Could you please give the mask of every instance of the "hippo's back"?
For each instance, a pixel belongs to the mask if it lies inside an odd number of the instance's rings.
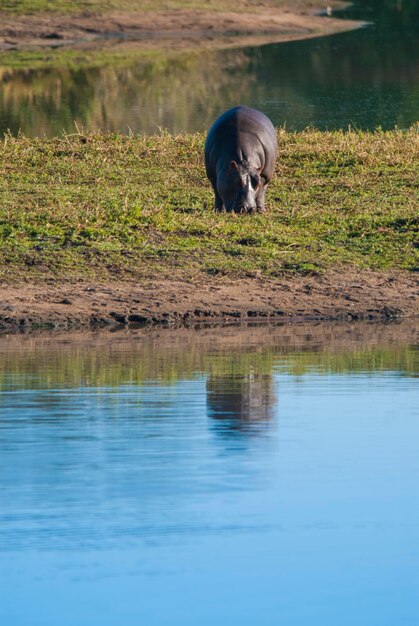
[[[208,133],[208,138],[212,135],[223,133],[258,132],[276,138],[276,133],[272,123],[266,115],[260,111],[243,105],[239,105],[224,112],[212,125]]]
[[[255,152],[259,152],[265,164],[265,172],[271,177],[277,153],[277,136],[274,126],[267,116],[258,110],[245,106],[239,105],[223,113],[213,124],[209,129],[205,145],[205,155],[207,167],[211,168],[220,157],[228,159],[240,159]]]

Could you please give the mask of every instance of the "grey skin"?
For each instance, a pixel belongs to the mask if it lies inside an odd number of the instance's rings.
[[[205,145],[205,160],[206,172],[215,193],[214,210],[241,213],[251,213],[264,211],[265,192],[274,172],[278,146],[276,132],[270,120],[260,111],[240,105],[223,113],[213,124],[209,130]]]

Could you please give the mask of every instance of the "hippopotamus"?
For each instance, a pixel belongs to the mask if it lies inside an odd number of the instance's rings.
[[[205,145],[205,162],[206,172],[215,194],[214,210],[241,213],[251,213],[265,210],[264,201],[267,186],[274,173],[278,145],[276,132],[269,118],[261,112],[246,106],[239,105],[223,113],[213,124],[209,130]]]

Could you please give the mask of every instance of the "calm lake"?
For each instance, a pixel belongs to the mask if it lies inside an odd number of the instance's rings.
[[[339,13],[342,19],[353,18],[370,22],[365,28],[339,35],[294,42],[225,50],[155,50],[152,54],[139,51],[103,64],[100,53],[92,57],[90,65],[83,50],[68,65],[59,66],[60,51],[52,49],[45,54],[50,63],[59,63],[52,69],[32,69],[30,63],[22,69],[12,69],[2,64],[0,53],[0,134],[10,128],[14,134],[21,130],[29,136],[53,135],[75,131],[75,123],[86,130],[155,133],[164,128],[172,132],[205,130],[222,111],[240,102],[261,109],[270,116],[275,125],[285,125],[288,129],[299,130],[311,125],[321,129],[346,129],[350,126],[363,129],[409,127],[419,120],[419,2],[415,0],[360,0],[350,9]],[[124,42],[107,42],[107,54],[118,55]]]
[[[298,325],[108,332],[81,335],[0,337],[0,623],[9,626],[139,626],[275,625],[300,626],[417,626],[419,611],[419,427],[417,329],[406,323],[399,325]]]

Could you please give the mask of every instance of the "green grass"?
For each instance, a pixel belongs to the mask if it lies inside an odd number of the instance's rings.
[[[262,215],[240,216],[213,213],[213,195],[203,169],[203,134],[173,136],[135,137],[116,135],[76,135],[50,139],[6,138],[0,147],[0,278],[8,280],[23,278],[72,278],[87,276],[107,279],[153,275],[170,276],[176,271],[190,276],[195,273],[275,276],[283,272],[304,272],[319,271],[342,264],[379,269],[400,268],[413,271],[418,266],[419,146],[418,127],[407,131],[377,132],[287,133],[279,130],[280,147],[276,175],[270,186],[267,198],[268,212]]]
[[[211,10],[218,11],[239,11],[246,7],[256,10],[261,6],[260,0],[208,0],[204,3],[200,0],[65,0],[0,0],[0,11],[12,12],[18,14],[55,13],[59,14],[91,12],[100,13],[116,10],[137,12],[146,11],[160,11],[178,9]],[[298,10],[306,7],[319,6],[319,2],[314,0],[265,0],[263,7],[269,6],[277,8],[290,7]]]
[[[13,70],[22,70],[30,73],[36,70],[48,70],[55,69],[60,71],[67,70],[96,69],[110,66],[117,67],[151,62],[155,65],[159,63],[165,63],[166,59],[174,59],[186,57],[183,50],[173,50],[167,51],[159,49],[130,49],[98,48],[86,49],[68,48],[64,47],[52,50],[43,48],[23,50],[2,51],[0,57],[0,81]],[[189,52],[191,56],[199,56],[201,52],[198,48]]]

